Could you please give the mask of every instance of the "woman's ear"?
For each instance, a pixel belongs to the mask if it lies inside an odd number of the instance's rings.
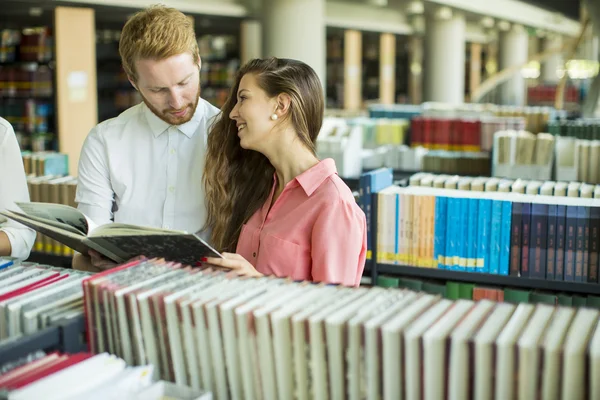
[[[291,104],[291,97],[288,95],[284,93],[277,95],[277,107],[278,113],[282,116],[283,116],[287,114],[290,108]]]

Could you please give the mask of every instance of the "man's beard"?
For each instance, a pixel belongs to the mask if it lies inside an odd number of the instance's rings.
[[[150,110],[159,118],[165,122],[171,125],[181,125],[191,120],[196,110],[199,101],[201,89],[199,82],[198,87],[197,95],[194,103],[188,103],[185,107],[189,111],[182,117],[178,117],[169,112],[173,110],[164,111],[160,111],[151,104],[144,96],[140,91],[139,93],[143,101]]]

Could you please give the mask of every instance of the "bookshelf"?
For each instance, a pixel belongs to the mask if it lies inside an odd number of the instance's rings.
[[[376,268],[376,274],[400,275],[408,277],[446,281],[456,281],[476,284],[527,289],[534,289],[559,292],[565,292],[577,294],[600,295],[600,284],[593,283],[573,282],[555,281],[540,279],[497,275],[480,273],[444,270],[443,269],[414,267],[399,265],[385,264],[377,263]]]
[[[515,289],[536,290],[550,292],[554,294],[566,293],[576,295],[583,295],[600,296],[600,284],[574,281],[559,281],[536,278],[473,272],[456,271],[444,269],[419,267],[382,263],[377,263],[377,235],[373,234],[371,238],[372,257],[366,260],[365,275],[370,276],[374,286],[380,274],[395,277],[401,277],[414,278],[422,280],[440,281],[444,283],[451,281],[494,287]],[[378,216],[378,193],[373,193],[371,197],[371,215]],[[370,217],[370,232],[377,232],[377,217]]]

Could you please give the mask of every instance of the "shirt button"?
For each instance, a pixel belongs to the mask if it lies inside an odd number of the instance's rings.
[[[174,186],[170,186],[169,189],[170,192],[174,192],[175,188]]]
[[[170,152],[171,154],[175,154],[176,152],[176,150],[175,149],[171,149]]]
[[[256,255],[256,252],[253,252],[253,256],[255,259]]]

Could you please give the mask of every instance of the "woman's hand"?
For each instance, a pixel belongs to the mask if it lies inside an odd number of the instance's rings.
[[[260,277],[264,274],[259,273],[250,262],[249,262],[240,255],[233,253],[229,253],[223,252],[223,258],[210,257],[202,259],[202,266],[209,264],[213,266],[229,270],[241,276],[256,277]]]

